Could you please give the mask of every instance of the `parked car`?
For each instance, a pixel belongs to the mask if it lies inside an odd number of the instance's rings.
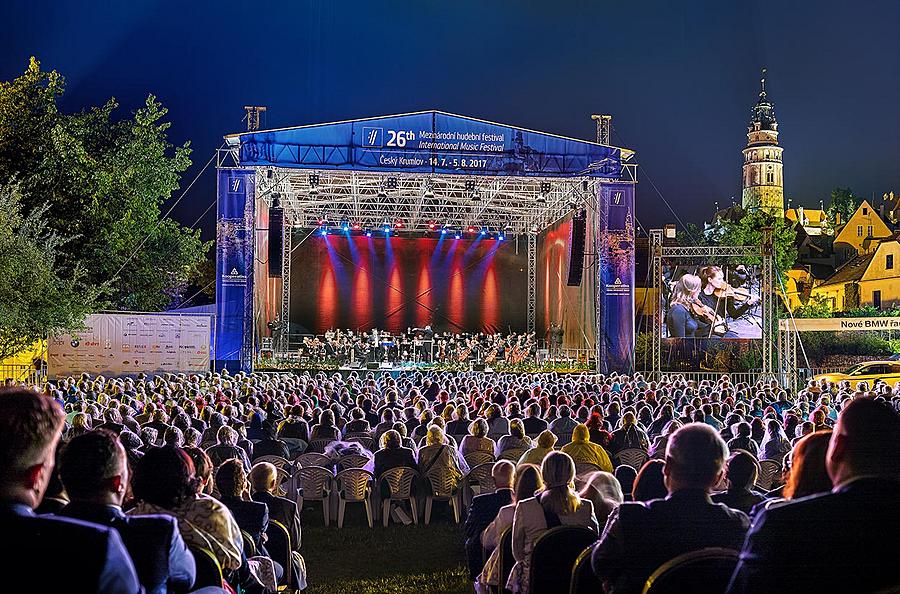
[[[867,381],[871,384],[876,380],[881,380],[891,384],[900,380],[900,360],[882,360],[860,363],[852,366],[843,373],[839,372],[819,374],[814,377],[816,381],[823,379],[833,382],[838,382],[846,379],[852,382],[861,381]]]

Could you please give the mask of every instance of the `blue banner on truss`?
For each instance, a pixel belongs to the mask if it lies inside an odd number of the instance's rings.
[[[619,148],[436,111],[414,113],[240,134],[239,160],[242,167],[265,166],[296,168],[444,174],[533,176],[592,176],[619,179],[621,168],[621,152]]]

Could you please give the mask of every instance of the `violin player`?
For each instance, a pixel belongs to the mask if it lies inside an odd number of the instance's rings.
[[[744,315],[759,302],[759,296],[750,294],[746,289],[737,289],[728,284],[725,280],[722,268],[718,266],[705,266],[699,270],[699,276],[702,284],[699,296],[699,300],[705,305],[715,311],[717,315],[725,319],[737,319]]]

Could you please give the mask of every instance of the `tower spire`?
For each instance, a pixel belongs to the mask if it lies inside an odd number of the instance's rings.
[[[762,68],[761,77],[761,88],[760,97],[765,97],[766,93],[765,85],[767,69],[766,68]]]

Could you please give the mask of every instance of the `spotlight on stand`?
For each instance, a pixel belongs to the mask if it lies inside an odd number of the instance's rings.
[[[429,230],[431,231],[435,231],[437,224],[433,221],[429,221],[428,226]]]
[[[500,241],[504,241],[505,239],[505,235],[502,231],[497,234],[497,240]]]
[[[358,223],[353,223],[352,227],[353,231],[360,231],[362,227],[361,227],[360,223],[356,222]]]
[[[365,232],[365,236],[368,237],[372,237],[372,231],[367,229]]]
[[[461,234],[458,232],[456,232],[454,236],[455,239],[459,240],[461,238]]]
[[[481,232],[480,230],[480,235],[483,236],[487,235],[488,231],[487,227],[482,227]]]
[[[346,218],[342,218],[341,223],[341,227],[344,232],[349,232],[350,230],[350,224],[348,219]]]

